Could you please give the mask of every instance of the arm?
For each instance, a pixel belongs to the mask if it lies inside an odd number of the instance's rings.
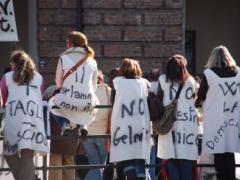
[[[61,59],[59,59],[56,71],[55,78],[56,88],[61,88],[63,84],[63,75],[64,73],[62,67]]]
[[[44,91],[44,86],[45,88],[43,80],[40,87],[41,91],[41,95],[43,95]]]
[[[195,107],[202,107],[202,103],[206,98],[207,92],[209,87],[208,84],[205,74],[204,76],[203,74],[201,82],[200,87],[197,93],[197,99],[195,103]]]
[[[97,87],[97,81],[98,77],[97,79],[98,72],[97,67],[96,69],[93,73],[92,83],[93,87],[93,90],[96,91]]]
[[[0,82],[0,85],[2,98],[3,103],[2,101],[2,107],[4,107],[7,101],[8,93],[8,89],[6,84],[6,80],[5,76],[3,76]]]
[[[111,92],[110,101],[112,105],[114,104],[116,91],[114,87],[114,85],[111,89]]]

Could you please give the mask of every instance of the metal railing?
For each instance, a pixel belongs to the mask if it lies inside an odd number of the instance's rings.
[[[37,166],[36,165],[35,170],[41,170],[43,175],[43,180],[47,180],[47,171],[50,170],[69,169],[76,169],[74,170],[81,169],[100,168],[105,168],[109,167],[111,168],[115,168],[118,166],[114,164],[103,164],[85,165],[73,165],[55,166],[48,166],[47,163],[47,156],[44,156],[42,166]],[[83,139],[90,138],[110,138],[111,136],[110,134],[107,134],[103,135],[93,135],[81,136],[81,135],[74,137],[75,138],[85,138]],[[72,136],[47,136],[48,140],[59,139],[73,138]],[[215,167],[214,164],[195,164],[195,167],[206,167],[210,168],[211,167]],[[151,167],[163,167],[159,164],[147,164],[144,166],[148,168]],[[112,106],[110,105],[99,105],[94,108],[112,108]],[[10,169],[8,168],[0,168],[0,172],[5,171],[10,171]],[[0,108],[0,115],[4,114],[5,112],[5,110]],[[1,137],[0,135],[0,141],[4,140],[3,139],[2,135]],[[236,164],[235,167],[240,167],[240,164]],[[158,136],[156,135],[151,135],[154,136]]]

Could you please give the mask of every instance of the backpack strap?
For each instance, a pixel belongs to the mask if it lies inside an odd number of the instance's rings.
[[[178,90],[176,94],[175,99],[178,99],[179,97],[184,84],[185,83],[182,84],[181,82],[178,88]]]
[[[83,58],[79,60],[76,64],[67,71],[63,77],[63,81],[70,75],[77,70],[77,68],[87,60],[89,56],[89,54],[86,54]]]

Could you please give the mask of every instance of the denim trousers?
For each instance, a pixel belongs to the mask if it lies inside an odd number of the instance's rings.
[[[62,127],[66,126],[69,122],[69,120],[61,116],[56,115],[52,113],[51,114],[51,115],[55,120],[58,124],[59,125]]]
[[[107,152],[105,146],[105,139],[103,138],[89,138],[83,144],[84,147],[86,151],[88,159],[90,165],[97,164],[104,164],[106,160],[107,154]],[[91,168],[84,179],[87,180],[102,180],[102,174],[100,169],[98,168]]]
[[[157,156],[157,145],[155,144],[153,145],[152,145],[151,149],[150,160],[150,164],[156,164]],[[151,179],[152,180],[157,180],[156,172],[156,168],[154,167],[150,167],[149,170],[150,175]]]
[[[168,179],[169,180],[192,180],[193,172],[193,162],[195,162],[191,160],[177,159],[169,159],[167,163]]]
[[[141,159],[134,159],[130,160],[122,161],[116,164],[118,165],[123,169],[125,176],[129,170],[130,171],[134,170],[135,172],[136,177],[139,178],[146,178],[145,167],[145,160]]]

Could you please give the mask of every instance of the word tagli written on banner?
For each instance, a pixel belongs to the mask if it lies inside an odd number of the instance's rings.
[[[0,0],[0,41],[6,41],[4,42],[11,41],[18,41],[18,37],[17,32],[15,18],[13,6],[13,4],[12,0]]]
[[[229,104],[226,102],[225,101],[222,105],[222,110],[224,114],[228,114],[224,117],[227,117],[217,130],[217,131],[214,136],[207,141],[206,144],[206,145],[209,149],[214,150],[216,145],[220,142],[222,138],[225,138],[224,135],[225,132],[229,130],[226,129],[233,128],[238,128],[239,125],[236,119],[233,118],[232,114],[236,112],[238,109],[239,104],[237,100],[236,101]],[[239,93],[238,89],[240,88],[240,84],[235,82],[230,83],[226,82],[223,84],[218,84],[222,92],[224,97],[228,96],[230,99],[230,96],[235,96],[238,91]]]

